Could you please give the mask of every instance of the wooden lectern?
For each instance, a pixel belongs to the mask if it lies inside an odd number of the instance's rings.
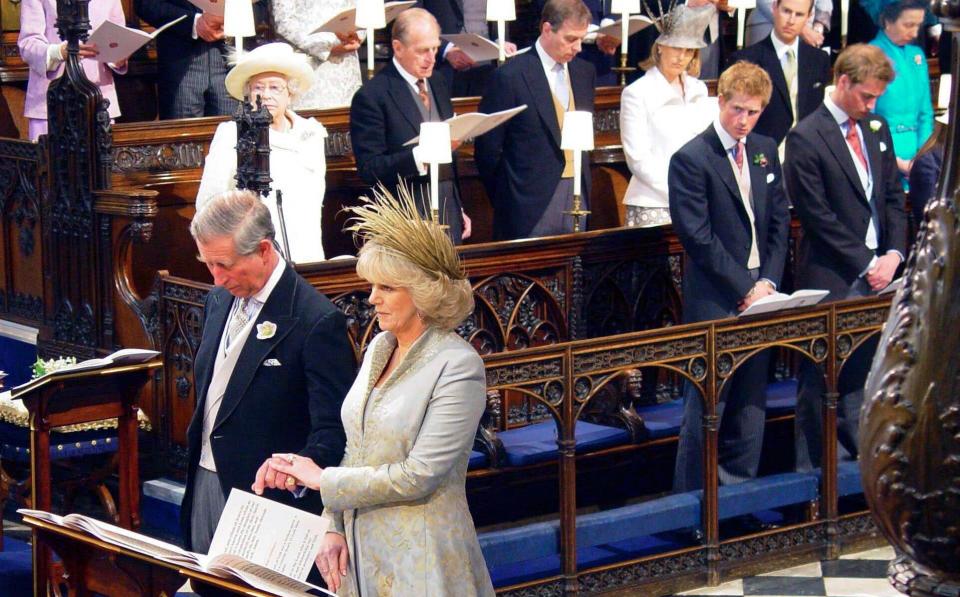
[[[31,482],[33,489],[33,509],[51,511],[51,484],[50,433],[52,428],[68,425],[77,425],[112,418],[118,418],[119,496],[119,524],[125,528],[136,529],[139,524],[138,417],[138,397],[142,388],[150,379],[154,371],[162,367],[162,361],[155,360],[145,363],[71,372],[44,376],[13,390],[12,398],[23,400],[30,416],[30,442]],[[34,595],[46,595],[45,580],[49,577],[50,561],[48,550],[40,547],[35,530],[33,548]]]

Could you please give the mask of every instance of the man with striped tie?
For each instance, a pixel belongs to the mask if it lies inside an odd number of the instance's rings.
[[[199,250],[198,259],[207,266],[216,285],[206,298],[202,338],[195,358],[194,376],[197,406],[187,432],[188,472],[185,497],[181,509],[181,525],[186,546],[193,551],[206,553],[231,488],[248,490],[261,464],[276,452],[301,454],[325,466],[340,464],[346,439],[340,419],[340,405],[354,378],[354,356],[348,340],[345,319],[339,310],[292,269],[280,256],[275,244],[275,230],[267,206],[250,191],[228,191],[211,199],[193,219],[190,230]],[[290,492],[276,492],[269,497],[311,512],[320,512],[323,507],[316,492],[295,501]]]
[[[828,301],[870,295],[889,285],[906,256],[906,218],[904,200],[890,130],[885,118],[871,112],[895,73],[884,52],[876,46],[857,44],[844,49],[834,66],[835,89],[817,110],[801,121],[787,136],[784,175],[786,191],[794,206],[804,231],[798,257],[796,285],[800,288],[829,289]],[[797,468],[804,471],[819,467],[822,448],[821,418],[825,389],[824,374],[807,360],[801,361],[795,429]],[[838,436],[847,457],[857,456],[857,426],[864,385],[876,345],[876,338],[857,349],[843,368],[838,385]]]

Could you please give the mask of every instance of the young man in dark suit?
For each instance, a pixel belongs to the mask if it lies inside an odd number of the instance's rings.
[[[776,0],[772,7],[774,29],[769,36],[733,55],[732,61],[746,60],[758,65],[766,71],[771,78],[774,90],[770,101],[756,125],[755,132],[773,138],[778,145],[782,144],[789,130],[798,122],[815,110],[822,102],[825,88],[829,81],[830,58],[826,53],[806,43],[800,36],[810,16],[814,0]]]
[[[527,108],[505,124],[479,137],[475,143],[475,156],[478,168],[494,210],[494,236],[503,240],[559,234],[573,232],[573,217],[563,213],[573,207],[573,152],[564,152],[560,147],[563,113],[573,110],[593,112],[596,71],[592,65],[576,57],[591,20],[590,12],[581,0],[548,0],[542,12],[539,38],[532,49],[510,60],[496,71],[479,107],[479,112],[490,113],[526,104]],[[590,184],[588,155],[582,154],[582,206],[587,209]]]
[[[878,47],[857,44],[849,47],[839,56],[834,68],[835,89],[817,110],[797,125],[787,137],[784,176],[787,195],[792,201],[804,231],[798,258],[797,287],[829,290],[828,301],[874,294],[891,283],[906,253],[906,219],[903,194],[889,128],[884,118],[870,112],[895,75],[890,62]],[[808,470],[820,466],[822,426],[822,401],[826,389],[822,373],[805,359],[800,368],[796,428],[798,470]],[[842,445],[853,458],[857,453],[857,428],[864,383],[877,342],[858,348],[843,368],[839,386],[838,433]]]
[[[156,28],[182,16],[187,17],[157,37],[157,72],[159,115],[160,119],[170,119],[233,114],[238,104],[226,91],[224,80],[228,70],[227,49],[224,42],[223,17],[202,12],[188,0],[135,0],[136,14]]]
[[[200,259],[209,269],[217,286],[208,294],[204,309],[204,327],[195,362],[196,410],[187,431],[188,449],[188,471],[186,491],[181,510],[181,525],[187,549],[206,554],[229,493],[234,488],[249,491],[260,466],[276,452],[289,452],[307,456],[324,466],[336,466],[342,457],[346,439],[340,418],[340,406],[354,378],[354,356],[348,340],[345,319],[338,309],[286,264],[275,248],[275,232],[268,208],[256,195],[248,191],[230,191],[213,198],[191,221],[191,233],[197,244]],[[276,492],[271,498],[317,514],[323,508],[317,493],[295,501],[290,492]]]
[[[443,77],[435,69],[437,51],[440,45],[439,27],[435,18],[423,8],[411,8],[401,13],[394,22],[392,30],[393,59],[355,94],[351,105],[350,118],[351,139],[359,175],[364,182],[372,186],[381,183],[392,189],[401,181],[411,187],[415,197],[424,210],[429,209],[429,167],[418,156],[418,146],[404,144],[419,135],[421,122],[439,122],[454,116],[450,94]],[[456,175],[455,164],[441,166],[439,192],[441,223],[448,224],[453,242],[458,244],[470,236],[470,220],[462,210]],[[454,142],[454,150],[460,145]]]
[[[695,322],[737,315],[758,299],[776,291],[785,263],[790,216],[782,187],[776,144],[767,137],[751,133],[771,94],[770,77],[757,66],[743,61],[725,70],[718,83],[720,112],[716,121],[672,156],[668,175],[670,211],[675,230],[686,252],[683,280],[684,322]],[[717,406],[720,433],[719,442],[719,482],[730,485],[756,477],[765,425],[765,392],[768,355],[762,352],[743,363],[726,383]],[[685,385],[684,410],[673,488],[681,492],[703,487],[703,400],[692,384]]]

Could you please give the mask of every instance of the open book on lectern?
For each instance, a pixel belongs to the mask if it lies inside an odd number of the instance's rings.
[[[169,543],[79,514],[57,515],[44,511],[25,509],[17,510],[20,514],[92,536],[102,541],[178,566],[228,579],[235,578],[255,588],[285,597],[334,595],[323,589],[305,582],[328,526],[328,521],[316,515],[245,492],[232,489],[207,555],[191,552]]]
[[[814,305],[818,303],[830,293],[826,290],[810,289],[800,289],[789,295],[781,293],[775,293],[761,298],[752,303],[749,307],[739,314],[739,316],[755,315],[758,314]]]

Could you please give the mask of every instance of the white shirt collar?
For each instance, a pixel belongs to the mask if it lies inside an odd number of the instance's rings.
[[[267,281],[261,290],[251,297],[253,299],[259,304],[265,304],[271,293],[278,283],[283,273],[285,266],[285,261],[282,257],[278,255],[278,261]]]
[[[558,64],[546,51],[542,45],[539,36],[535,44],[535,48],[539,56],[546,73],[552,73],[554,68]]]
[[[782,61],[788,49],[793,49],[795,58],[798,59],[799,55],[799,36],[795,38],[792,44],[786,44],[780,40],[773,30],[770,35],[776,53],[779,59]]]
[[[402,77],[406,81],[413,87],[415,91],[419,91],[417,88],[417,84],[418,78],[406,71],[396,59],[395,56],[392,60],[395,67]],[[425,83],[426,89],[430,89],[429,85],[429,81],[425,78]]]
[[[834,102],[828,93],[824,98],[824,104],[835,120],[840,127],[845,127],[850,119],[846,112],[842,109]]]
[[[714,128],[720,139],[723,146],[726,151],[729,151],[735,147],[739,140],[733,137],[724,129],[719,120],[719,118],[716,118],[713,123]]]

